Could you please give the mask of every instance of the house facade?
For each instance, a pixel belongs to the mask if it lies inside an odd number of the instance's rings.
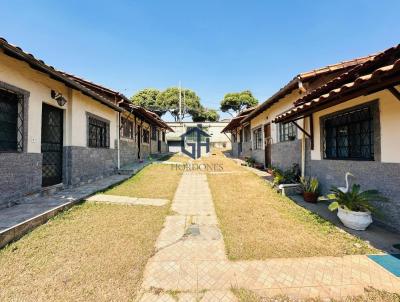
[[[111,98],[106,94],[77,80],[73,77],[55,69],[17,47],[10,44],[5,39],[0,39],[0,207],[8,206],[24,196],[41,191],[46,188],[56,186],[74,186],[85,183],[116,173],[120,165],[119,139],[120,135],[120,117],[128,112],[121,105],[122,96]],[[168,129],[167,125],[152,118],[159,129]]]
[[[296,78],[301,81],[296,87],[289,83],[269,99],[243,118],[233,131],[247,123],[251,124],[251,136],[252,146],[251,155],[256,161],[265,165],[287,169],[294,164],[298,164],[303,175],[318,177],[323,194],[328,193],[331,186],[344,186],[346,172],[350,172],[355,176],[351,183],[359,183],[363,189],[377,189],[392,201],[377,205],[385,215],[381,222],[390,227],[400,230],[400,191],[398,187],[400,180],[400,154],[398,150],[399,136],[395,130],[400,127],[399,117],[400,113],[400,92],[398,78],[400,74],[398,69],[399,47],[395,47],[380,54],[328,66],[312,72],[300,74]]]
[[[166,132],[173,131],[158,115],[140,106],[133,105],[127,97],[117,91],[113,90],[78,77],[70,74],[64,73],[65,75],[106,98],[111,102],[116,102],[123,111],[119,114],[119,139],[117,146],[119,153],[117,157],[117,161],[120,167],[124,167],[140,160],[144,160],[150,156],[168,152],[166,137]]]
[[[245,158],[246,157],[251,157],[252,149],[251,133],[250,122],[242,123],[243,119],[247,117],[256,107],[252,107],[244,110],[231,120],[222,130],[223,133],[231,133],[231,148],[232,156],[237,157]]]
[[[328,191],[332,185],[339,186],[345,184],[344,176],[346,172],[351,172],[354,176],[353,183],[361,184],[361,189],[377,189],[391,200],[386,203],[375,203],[384,216],[377,219],[388,226],[400,230],[400,170],[399,135],[397,131],[400,127],[400,46],[396,46],[381,53],[364,63],[339,76],[295,102],[290,109],[280,114],[274,119],[274,123],[292,123],[302,117],[306,122],[304,129],[306,133],[306,148],[303,154],[306,164],[306,174],[314,176],[318,178],[324,193]]]

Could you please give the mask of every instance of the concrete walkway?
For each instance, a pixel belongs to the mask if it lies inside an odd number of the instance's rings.
[[[156,243],[156,252],[146,265],[140,301],[210,301],[237,301],[230,291],[232,287],[249,289],[262,295],[286,294],[296,298],[316,297],[327,298],[339,298],[344,296],[362,294],[365,287],[369,286],[394,292],[400,291],[400,279],[396,277],[363,255],[339,257],[312,257],[306,258],[272,259],[264,261],[229,261],[226,256],[223,238],[220,231],[206,175],[186,171],[181,179],[172,204],[174,215],[168,216]]]
[[[87,201],[92,202],[100,202],[118,204],[134,205],[157,206],[162,206],[168,203],[168,199],[147,198],[143,198],[131,197],[114,195],[104,194],[97,194],[87,198]]]

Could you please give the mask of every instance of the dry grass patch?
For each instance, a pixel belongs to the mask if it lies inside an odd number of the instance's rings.
[[[140,284],[144,267],[148,259],[152,255],[155,241],[162,227],[164,219],[170,206],[158,207],[131,206],[89,203],[75,207],[50,221],[19,240],[0,251],[0,301],[128,301],[134,298]]]
[[[160,198],[172,200],[173,197],[183,171],[175,169],[174,165],[167,165],[159,163],[155,163],[146,167],[134,176],[121,184],[116,186],[113,188],[103,193],[108,194],[126,196],[148,198]],[[175,161],[174,156],[169,160]]]
[[[243,289],[231,289],[240,302],[296,302],[300,301],[305,302],[363,302],[400,302],[400,295],[394,293],[390,293],[386,291],[379,290],[372,288],[366,288],[364,291],[364,295],[356,296],[351,296],[337,300],[338,299],[322,299],[318,298],[298,299],[290,298],[286,296],[263,297],[249,290]]]
[[[85,203],[57,216],[44,225],[36,229],[18,241],[0,250],[0,301],[133,301],[140,285],[145,265],[154,252],[154,245],[163,225],[165,217],[169,212],[170,204],[162,207],[119,205],[96,203]],[[107,192],[112,194],[140,197],[172,199],[182,173],[162,164],[154,164],[145,168],[138,174]]]
[[[182,154],[177,153],[166,157],[165,160],[168,161],[174,162],[187,163],[190,159],[189,157]]]
[[[203,160],[208,163],[223,163],[224,172],[235,172],[233,173],[208,173],[207,175],[218,217],[222,231],[229,259],[238,260],[265,259],[275,257],[340,256],[352,254],[362,254],[379,252],[367,243],[339,229],[329,222],[301,207],[289,199],[278,194],[268,186],[264,180],[236,164],[232,160],[225,158],[220,154]]]

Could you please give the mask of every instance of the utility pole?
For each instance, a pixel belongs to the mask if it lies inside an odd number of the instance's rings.
[[[179,81],[179,112],[178,121],[181,122],[182,122],[182,104],[181,89],[181,81]]]

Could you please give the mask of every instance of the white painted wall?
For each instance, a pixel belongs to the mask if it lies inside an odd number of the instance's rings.
[[[63,84],[52,79],[45,74],[34,70],[26,63],[12,58],[0,52],[0,81],[12,85],[30,92],[28,114],[28,125],[27,152],[34,153],[41,153],[41,125],[42,103],[46,103],[64,110],[64,146],[87,146],[86,111],[97,115],[110,121],[110,147],[114,149],[114,143],[117,133],[117,112],[93,99],[67,87]],[[67,104],[63,107],[59,107],[55,100],[51,99],[50,94],[52,89],[61,93],[67,100]]]
[[[395,98],[387,89],[367,96],[362,96],[326,109],[313,114],[314,130],[314,150],[311,151],[311,159],[316,160],[322,160],[321,143],[320,139],[321,135],[320,122],[320,118],[328,114],[349,108],[378,99],[379,100],[380,118],[381,144],[381,161],[388,163],[400,163],[400,101]],[[400,85],[396,88],[400,89]]]
[[[271,131],[272,143],[276,143],[279,142],[279,137],[278,124],[271,122],[274,118],[283,112],[293,107],[293,102],[298,99],[300,95],[297,89],[293,91],[293,92],[287,95],[282,99],[278,102],[272,105],[272,106],[255,117],[250,121],[251,126],[252,140],[253,142],[253,130],[268,123],[271,123]],[[262,126],[262,136],[263,140],[262,149],[264,149],[264,130]],[[297,132],[297,138],[301,138],[303,133],[299,130]],[[302,119],[297,122],[303,128],[303,121]]]

